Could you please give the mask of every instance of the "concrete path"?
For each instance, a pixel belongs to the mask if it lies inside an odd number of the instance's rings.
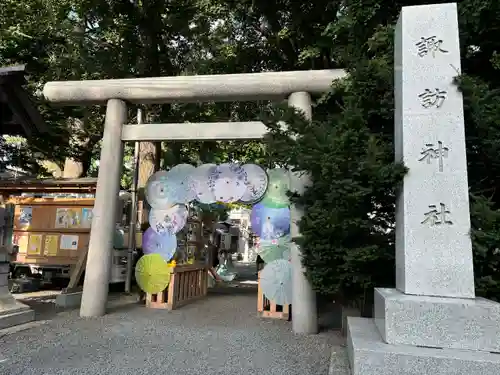
[[[165,375],[210,375],[215,374],[226,375],[320,375],[327,374],[331,355],[333,349],[341,350],[342,339],[332,331],[313,336],[296,336],[291,331],[291,323],[258,318],[256,314],[256,293],[250,288],[237,288],[239,293],[213,293],[205,300],[194,303],[172,312],[148,309],[143,306],[129,303],[120,307],[116,307],[105,317],[94,319],[83,319],[78,317],[78,311],[56,312],[50,318],[48,310],[42,313],[45,323],[27,330],[0,336],[0,375],[67,375],[71,374],[100,375],[152,374]]]

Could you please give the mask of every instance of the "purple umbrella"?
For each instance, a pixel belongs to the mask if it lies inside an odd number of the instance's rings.
[[[157,234],[150,226],[143,235],[143,239],[142,244],[144,254],[160,254],[167,262],[173,257],[175,252],[177,248],[177,241],[176,236],[169,233]]]

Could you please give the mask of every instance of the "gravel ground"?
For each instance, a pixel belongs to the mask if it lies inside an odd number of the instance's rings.
[[[333,331],[311,336],[296,336],[291,331],[291,323],[258,318],[256,314],[256,294],[241,290],[238,294],[226,293],[213,293],[206,299],[183,307],[175,311],[152,310],[136,304],[131,304],[117,308],[102,318],[84,319],[78,317],[78,310],[55,314],[49,322],[34,328],[0,337],[0,374],[10,375],[107,374],[112,375],[141,374],[190,375],[205,374],[236,375],[240,374],[279,375],[318,375],[327,374],[332,348],[340,345],[342,341]]]

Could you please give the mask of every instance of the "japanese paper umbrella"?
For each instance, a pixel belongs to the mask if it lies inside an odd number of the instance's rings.
[[[241,167],[245,173],[245,180],[246,190],[240,200],[244,203],[254,203],[260,200],[264,195],[268,187],[268,176],[265,170],[261,167],[255,164],[246,164]]]
[[[279,259],[268,263],[260,273],[260,285],[263,293],[266,297],[268,299],[276,304],[283,305],[292,304],[292,272],[291,263],[287,260]]]
[[[290,254],[290,249],[291,239],[290,235],[287,235],[276,239],[268,240],[261,240],[259,246],[258,254],[262,259],[266,263],[270,263],[276,260],[281,259],[289,260]]]
[[[142,246],[144,254],[157,254],[162,256],[165,261],[169,261],[174,255],[177,247],[177,240],[176,235],[171,234],[167,232],[160,234],[156,233],[151,227],[146,230],[143,236]]]
[[[224,163],[218,166],[214,172],[209,177],[209,182],[213,189],[214,194],[217,201],[226,203],[238,201],[245,193],[247,188],[245,181],[246,172],[237,164]]]
[[[261,202],[252,206],[252,210],[250,215],[250,219],[252,227],[252,231],[263,240],[270,240],[279,238],[290,233],[290,210],[288,207],[278,208],[273,208],[265,206],[263,202]]]
[[[157,254],[149,254],[141,257],[137,263],[135,269],[135,275],[138,286],[146,293],[154,294],[159,293],[166,289],[169,284],[171,276],[171,269],[161,255]]]
[[[168,182],[171,186],[172,195],[171,199],[176,203],[186,204],[195,199],[195,192],[190,188],[192,185],[192,178],[196,168],[189,164],[178,164],[171,169],[167,172],[167,176]]]
[[[211,204],[216,202],[215,196],[213,192],[213,188],[210,177],[214,172],[217,166],[214,164],[204,164],[197,167],[194,172],[190,181],[191,183],[190,189],[194,192],[195,199],[199,202],[203,204]]]
[[[267,207],[274,208],[278,208],[287,207],[289,204],[289,199],[287,193],[290,189],[290,180],[289,175],[287,170],[280,168],[268,170],[268,175],[269,179],[268,186],[267,190],[261,203]]]
[[[148,179],[145,190],[145,196],[147,200],[151,207],[160,209],[165,208],[169,208],[174,204],[172,186],[168,181],[168,177],[167,172],[162,170],[155,173]]]
[[[185,225],[187,221],[188,215],[188,211],[186,206],[178,204],[166,209],[159,209],[151,208],[149,215],[149,222],[152,229],[159,234],[175,234],[179,232]]]

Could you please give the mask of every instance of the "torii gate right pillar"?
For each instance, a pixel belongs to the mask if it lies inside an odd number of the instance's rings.
[[[302,256],[300,247],[294,242],[292,242],[291,252],[293,296],[292,299],[292,327],[294,333],[307,334],[314,334],[318,333],[318,323],[316,299],[316,295],[309,281],[305,275],[305,269],[302,264]],[[301,111],[308,120],[312,120],[311,96],[306,92],[295,92],[290,95],[288,99],[288,104],[296,109]],[[291,224],[290,233],[293,240],[301,235],[298,224],[303,214],[302,210],[295,205],[291,205]],[[302,192],[307,182],[306,176],[300,176],[294,173],[290,173],[290,187],[292,191]]]

